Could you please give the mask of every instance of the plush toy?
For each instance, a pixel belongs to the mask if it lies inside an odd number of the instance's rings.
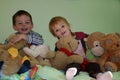
[[[37,60],[39,65],[46,66],[44,65],[51,66],[50,62],[48,62],[50,61],[45,59],[45,55],[43,54],[45,54],[50,50],[49,47],[50,46],[44,45],[35,46],[37,45],[31,45],[30,48],[28,47],[23,48],[24,51],[27,55],[32,56]]]
[[[6,75],[8,75],[12,74],[17,73],[21,66],[21,57],[18,53],[18,50],[15,48],[12,47],[7,50],[3,50],[5,49],[0,48],[0,61],[3,61],[3,65],[0,66],[2,66],[1,69],[2,73]]]
[[[50,50],[49,47],[50,46],[45,45],[41,45],[35,46],[37,45],[31,45],[30,47],[26,47],[23,49],[26,53],[26,54],[34,56],[35,58],[39,56],[39,55],[44,58],[45,58],[45,55],[44,54],[48,52]]]
[[[120,69],[120,36],[117,35],[119,34],[111,33],[109,34],[108,34],[103,38],[102,43],[103,48],[104,46],[105,51],[101,57],[100,58],[98,62],[100,65],[102,70],[104,71],[108,70],[114,72],[115,71],[119,71]]]
[[[16,36],[18,35],[14,35],[10,37],[9,37],[8,42],[9,43],[0,45],[0,55],[1,53],[0,60],[0,66],[2,73],[8,75],[16,73],[20,74],[21,73],[25,72],[30,69],[31,65],[30,64],[29,58],[26,56],[21,56],[21,53],[20,55],[19,50],[21,50],[26,43],[24,40],[19,41],[18,43],[14,44],[10,42],[9,41],[11,38]]]
[[[88,72],[89,76],[90,76],[97,79],[98,80],[104,80],[102,79],[108,80],[112,80],[112,76],[111,72],[107,72],[103,73],[102,72],[100,68],[100,65],[96,62],[91,62],[86,59],[86,57],[83,57],[84,59],[83,63],[79,64],[81,63],[76,63],[76,62],[68,64],[66,67],[65,71],[66,77],[67,80],[71,80],[77,75],[81,72],[79,71],[83,71]],[[100,35],[104,36],[104,34],[97,32],[96,33],[97,35],[102,34]],[[79,47],[81,45],[79,41]],[[98,76],[100,74],[101,74],[99,77]],[[95,44],[93,45],[98,45],[96,44]],[[96,76],[94,75],[98,75]]]
[[[31,55],[30,57],[30,55],[26,55],[26,54],[23,49],[26,45],[27,46],[29,47],[31,45],[27,45],[26,41],[24,40],[22,40],[16,43],[17,44],[10,43],[10,40],[15,37],[19,35],[16,34],[11,34],[13,35],[10,35],[8,39],[8,43],[5,47],[7,48],[12,46],[17,48],[19,50],[19,54],[23,57],[26,56],[30,59],[29,60],[31,67],[36,65],[40,63],[35,59],[35,57]],[[24,59],[26,59],[25,57]],[[24,61],[24,60],[23,59],[23,61]]]
[[[100,32],[94,32],[90,34],[89,35],[86,40],[86,45],[87,45],[89,50],[91,51],[93,55],[97,57],[101,56],[104,52],[104,49],[101,45],[101,41],[105,35],[104,33]]]
[[[57,43],[56,44],[59,50],[60,51],[54,51],[50,50],[49,52],[45,54],[45,58],[49,59],[52,66],[53,67],[57,69],[61,70],[65,69],[66,65],[70,63],[77,62],[78,63],[82,63],[83,62],[83,58],[82,57],[77,55],[72,55],[75,53],[71,53],[75,50],[76,50],[76,49],[78,45],[78,41],[69,36],[64,38],[59,39]]]

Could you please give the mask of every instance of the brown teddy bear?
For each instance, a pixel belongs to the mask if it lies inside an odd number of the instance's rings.
[[[24,64],[25,62],[25,66],[29,68],[28,69],[30,69],[31,65],[35,65],[39,62],[33,57],[29,56],[21,55],[20,51],[23,53],[21,54],[25,54],[22,50],[22,49],[26,43],[24,40],[19,41],[18,43],[14,44],[10,42],[9,41],[10,39],[18,35],[13,35],[8,38],[8,42],[7,44],[1,44],[0,47],[0,55],[1,53],[0,60],[0,66],[1,70],[3,73],[4,74],[8,75],[13,74],[18,72],[19,73],[25,72],[23,68],[22,67]],[[27,68],[25,69],[27,70]]]
[[[119,71],[120,69],[120,36],[119,36],[117,32],[117,34],[115,33],[109,33],[111,34],[107,34],[102,40],[102,48],[103,46],[105,50],[103,54],[100,58],[98,62],[100,65],[102,70],[104,71],[108,70],[114,72],[115,71]]]
[[[88,48],[92,53],[95,57],[99,57],[100,56],[104,53],[104,49],[101,45],[101,41],[105,35],[104,33],[100,32],[94,32],[90,34],[89,35],[86,40],[87,40],[86,43],[86,44],[88,47]]]
[[[1,69],[2,73],[6,75],[10,75],[16,73],[18,73],[16,72],[20,69],[22,62],[21,64],[22,58],[19,54],[17,49],[13,47],[12,47],[7,50],[0,48],[0,61],[3,61],[4,62]]]
[[[0,66],[1,68],[2,73],[6,75],[10,75],[16,73],[17,73],[17,72],[20,68],[22,64],[22,58],[18,51],[18,50],[22,48],[25,43],[25,41],[21,41],[19,42],[15,44],[14,44],[10,42],[7,43],[9,44],[1,44],[0,47],[0,56],[1,54],[0,58],[0,62],[3,62],[3,65]],[[16,36],[17,35],[13,35],[8,38],[10,41],[11,38]]]
[[[73,53],[72,52],[77,49],[78,43],[78,41],[69,36],[67,37],[66,37],[59,39],[57,43],[56,44],[59,50],[60,51],[54,51],[50,50],[49,52],[45,54],[46,58],[50,60],[52,67],[56,68],[57,69],[61,70],[65,69],[66,65],[70,63],[76,62],[77,63],[82,63],[83,62],[83,58],[82,57],[77,55],[73,55]]]
[[[17,36],[17,34],[13,34],[9,36],[8,39],[8,44],[4,45],[6,47],[3,47],[7,49],[12,46],[18,49],[19,51],[19,55],[20,53],[21,57],[23,57],[27,56],[29,59],[31,66],[32,67],[39,64],[39,63],[35,58],[35,57],[31,55],[31,56],[26,54],[23,49],[26,45],[27,46],[29,47],[31,45],[27,45],[25,40],[22,40],[14,44],[10,42],[11,39]],[[25,57],[25,59],[26,59],[26,58]],[[23,59],[23,61],[24,61],[24,60]]]

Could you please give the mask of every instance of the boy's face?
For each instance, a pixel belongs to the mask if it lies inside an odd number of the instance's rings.
[[[63,37],[70,35],[71,35],[71,33],[69,25],[68,26],[65,22],[61,21],[59,22],[52,28],[56,37],[60,38]]]
[[[22,34],[26,34],[30,32],[33,27],[33,24],[31,22],[30,17],[25,15],[20,15],[22,16],[17,16],[15,20],[16,22],[14,26],[13,25],[14,30],[15,30]]]

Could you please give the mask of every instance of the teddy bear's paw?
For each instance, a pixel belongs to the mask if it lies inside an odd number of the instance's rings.
[[[69,68],[66,72],[66,80],[72,80],[75,75],[76,75],[77,71],[77,69],[75,68]]]
[[[75,62],[76,63],[83,63],[83,57],[77,55],[73,55],[69,57],[67,61],[67,64]]]
[[[119,54],[115,54],[115,59],[114,60],[115,62],[119,62],[120,60],[120,52],[117,53]]]
[[[115,64],[111,62],[106,62],[105,66],[104,66],[106,71],[110,71],[113,72],[117,71],[117,67],[116,64]]]
[[[99,74],[101,75],[97,77],[97,80],[113,80],[113,76],[111,72],[109,71],[106,72],[102,74]]]

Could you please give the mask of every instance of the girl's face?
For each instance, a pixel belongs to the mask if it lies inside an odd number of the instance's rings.
[[[71,35],[70,26],[65,23],[66,22],[61,21],[57,23],[53,28],[53,29],[55,36],[59,38],[64,37],[70,35]]]
[[[25,15],[20,15],[22,16],[17,16],[15,20],[16,20],[16,22],[14,26],[13,25],[14,30],[15,30],[22,34],[26,34],[30,32],[33,27],[33,24],[31,22],[30,17]]]

